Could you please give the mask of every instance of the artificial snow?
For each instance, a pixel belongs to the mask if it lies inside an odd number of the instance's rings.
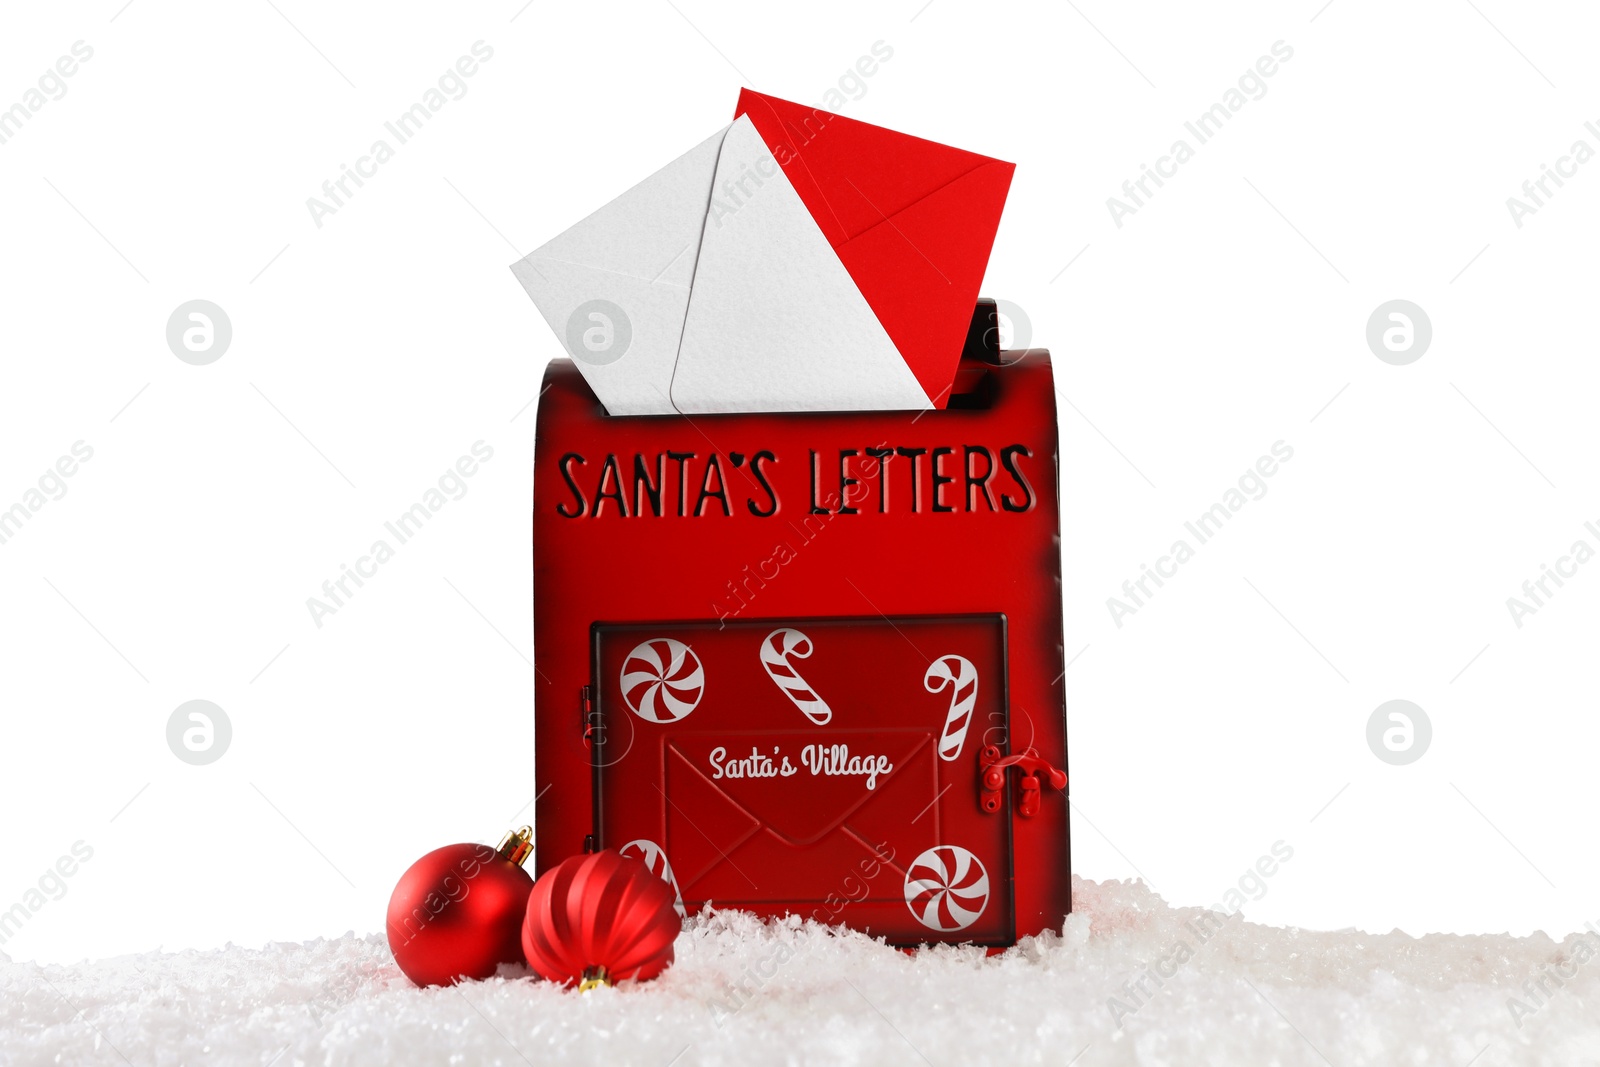
[[[790,920],[765,924],[739,911],[693,916],[676,943],[677,963],[654,982],[579,995],[516,972],[448,989],[416,989],[398,972],[381,935],[242,948],[131,956],[67,966],[9,962],[0,954],[0,1064],[248,1064],[264,1067],[361,1064],[648,1065],[800,1063],[886,1065],[1049,1064],[1095,1067],[1132,1064],[1569,1065],[1600,1062],[1600,937],[1587,932],[1569,938],[1333,933],[1267,927],[1193,908],[1171,908],[1141,883],[1074,881],[1074,912],[1062,928],[992,957],[978,948],[940,947],[907,954],[851,932]]]

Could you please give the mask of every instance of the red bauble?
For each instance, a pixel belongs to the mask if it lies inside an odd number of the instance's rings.
[[[456,844],[437,849],[420,858],[401,876],[388,905],[386,927],[390,948],[400,969],[419,986],[450,985],[463,978],[480,979],[494,975],[500,963],[522,963],[520,927],[533,881],[521,865],[531,851],[531,830],[525,827],[505,837],[498,849],[484,844]]]
[[[584,989],[627,979],[653,979],[674,960],[673,943],[682,926],[672,887],[637,858],[624,856],[610,849],[570,858],[541,875],[528,899],[521,943],[529,965],[546,979],[567,984],[580,981]]]

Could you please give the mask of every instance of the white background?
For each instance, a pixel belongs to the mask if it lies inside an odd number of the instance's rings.
[[[559,347],[506,265],[728,122],[739,85],[814,103],[879,39],[894,51],[843,113],[1019,164],[984,290],[1026,309],[1034,343],[1053,349],[1061,394],[1065,593],[1075,872],[1094,879],[1144,876],[1173,903],[1211,904],[1278,838],[1295,852],[1247,914],[1266,923],[1408,931],[1570,931],[1600,917],[1600,858],[1590,844],[1598,564],[1583,569],[1519,630],[1504,603],[1598,519],[1592,269],[1600,163],[1589,164],[1519,229],[1504,203],[1600,118],[1592,13],[1578,5],[1348,0],[1222,5],[852,3],[837,10],[694,0],[629,4],[328,5],[107,0],[10,8],[0,38],[0,108],[14,103],[79,39],[95,54],[1,151],[0,508],[14,504],[79,439],[95,454],[0,552],[2,910],[81,838],[94,855],[2,950],[45,960],[377,930],[393,880],[420,853],[451,840],[491,839],[532,812],[530,474],[536,382]],[[305,603],[480,439],[495,455],[429,526],[319,630]],[[1281,439],[1295,458],[1138,613],[1115,626],[1105,602]],[[1136,214],[1115,225],[1105,203],[1281,39],[1294,58]],[[495,53],[424,129],[319,229],[305,205],[480,39]],[[1393,697],[1417,701],[1433,721],[1432,748],[1409,767],[1380,763],[1365,743],[1368,715]],[[232,347],[209,367],[180,363],[165,344],[167,316],[195,297],[219,303],[233,321]],[[1395,297],[1421,304],[1434,324],[1431,349],[1408,367],[1379,362],[1364,340],[1371,311]],[[224,707],[235,736],[218,763],[189,767],[166,747],[168,715],[196,697]]]

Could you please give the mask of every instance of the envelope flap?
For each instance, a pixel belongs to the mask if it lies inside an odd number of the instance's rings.
[[[544,270],[544,261],[573,264],[686,289],[693,279],[694,260],[704,222],[717,156],[728,128],[724,127],[661,169],[647,177],[524,257]]]
[[[998,220],[1014,170],[1011,164],[992,162],[974,169],[858,234],[837,249],[841,261],[863,291],[885,330],[894,341],[921,386],[938,407],[947,401],[994,239],[995,227],[973,227],[972,216],[975,211]],[[939,300],[927,300],[929,291],[942,294]]]
[[[610,414],[620,415],[673,413],[669,395],[718,155],[726,127],[511,266],[513,272]]]

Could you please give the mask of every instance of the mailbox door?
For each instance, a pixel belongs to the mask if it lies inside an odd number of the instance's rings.
[[[1015,941],[1010,789],[995,811],[980,807],[980,765],[986,744],[1005,750],[1009,736],[1005,616],[990,614],[607,624],[593,626],[592,755],[597,845],[639,855],[672,882],[690,914],[706,903],[771,915],[793,914],[848,926],[902,945],[941,941],[1002,945]]]

